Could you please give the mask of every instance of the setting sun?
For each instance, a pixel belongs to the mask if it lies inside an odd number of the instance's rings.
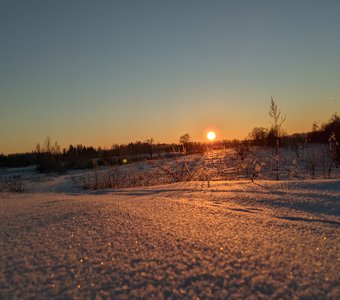
[[[212,141],[215,140],[216,136],[215,132],[211,131],[207,133],[207,136],[208,140]]]

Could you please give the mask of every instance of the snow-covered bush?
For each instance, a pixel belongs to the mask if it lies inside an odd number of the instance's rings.
[[[6,192],[21,193],[25,191],[26,189],[25,185],[22,179],[18,176],[12,176],[14,177],[10,177],[3,179],[0,183],[0,192]]]

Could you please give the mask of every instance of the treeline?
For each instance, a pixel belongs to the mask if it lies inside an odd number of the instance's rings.
[[[312,131],[305,133],[289,135],[285,134],[280,128],[280,132],[276,129],[272,127],[270,129],[262,127],[255,127],[249,135],[249,140],[253,145],[262,146],[272,146],[275,144],[275,140],[279,138],[281,145],[288,145],[295,142],[324,143],[328,143],[334,141],[337,145],[340,140],[340,117],[335,113],[328,122],[324,123],[320,126],[315,122],[312,126]]]
[[[315,122],[312,127],[312,131],[308,134],[308,140],[313,143],[328,143],[332,141],[332,140],[336,143],[340,143],[340,117],[336,114],[334,114],[328,122],[323,124],[322,124],[320,128],[316,122]]]
[[[91,168],[103,165],[116,165],[148,159],[156,159],[162,157],[168,157],[183,154],[183,146],[180,144],[154,143],[153,138],[143,142],[139,141],[132,143],[120,145],[115,145],[110,149],[95,148],[91,146],[89,147],[82,145],[71,145],[67,148],[62,149],[57,142],[53,143],[48,137],[43,145],[37,144],[35,151],[28,153],[20,154],[0,155],[0,168],[11,167],[23,167],[31,165],[37,165],[37,172],[61,172],[72,169],[84,169]],[[187,154],[198,153],[203,153],[206,149],[206,144],[194,142],[188,142],[186,152]]]
[[[36,164],[37,160],[37,154],[33,152],[32,153],[28,153],[12,154],[6,155],[0,154],[0,168],[11,167],[9,168],[20,167],[25,167],[27,166]]]

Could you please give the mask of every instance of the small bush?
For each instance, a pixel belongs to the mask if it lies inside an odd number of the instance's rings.
[[[13,176],[15,177],[5,178],[0,185],[0,191],[4,192],[8,192],[21,193],[25,191],[26,190],[25,185],[20,176]]]

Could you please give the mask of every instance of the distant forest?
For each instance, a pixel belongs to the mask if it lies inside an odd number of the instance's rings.
[[[110,149],[93,148],[92,146],[88,147],[81,145],[71,145],[66,149],[61,149],[57,142],[53,143],[48,137],[43,145],[37,144],[35,151],[28,153],[0,155],[0,168],[23,167],[36,164],[38,172],[61,172],[72,169],[84,169],[91,168],[103,165],[113,165],[129,163],[140,160],[151,159],[155,159],[180,155],[203,153],[209,149],[220,149],[234,147],[244,143],[250,146],[276,147],[274,145],[280,143],[280,147],[292,147],[302,143],[320,143],[327,144],[336,149],[336,160],[340,163],[340,118],[336,113],[331,117],[329,121],[320,126],[316,123],[313,123],[311,132],[290,135],[286,135],[281,131],[281,126],[285,119],[280,118],[280,112],[272,99],[271,111],[269,113],[274,122],[271,128],[255,127],[249,135],[247,139],[241,141],[235,140],[225,140],[208,143],[192,142],[189,134],[185,134],[179,138],[179,143],[174,144],[156,143],[151,139],[144,142],[139,141],[132,143],[120,145],[115,145]]]
[[[66,149],[61,149],[57,142],[53,143],[48,137],[43,145],[37,144],[35,151],[29,153],[25,153],[4,155],[0,155],[0,168],[13,167],[23,167],[36,164],[38,172],[60,172],[72,169],[84,169],[91,168],[103,165],[115,165],[133,162],[146,159],[154,159],[162,157],[167,157],[183,154],[183,145],[177,144],[154,143],[152,139],[143,142],[139,141],[132,143],[120,145],[115,145],[110,149],[95,148],[91,146],[89,147],[82,145],[71,145]],[[206,146],[202,143],[192,142],[187,142],[186,149],[187,153],[202,153],[206,150]]]

